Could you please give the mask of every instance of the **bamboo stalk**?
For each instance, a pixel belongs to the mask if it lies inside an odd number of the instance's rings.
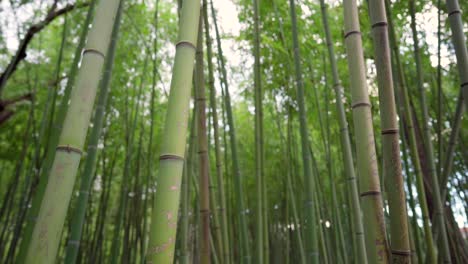
[[[233,173],[234,179],[234,184],[237,208],[237,213],[239,224],[239,231],[240,235],[239,244],[241,252],[240,253],[241,258],[240,263],[247,264],[251,263],[251,256],[249,244],[247,225],[247,220],[243,192],[243,177],[240,171],[237,146],[237,140],[233,115],[231,100],[227,78],[226,64],[221,45],[221,40],[214,9],[213,2],[211,2],[211,10],[216,36],[218,53],[221,69],[221,82],[224,89],[224,102],[228,127],[229,125],[229,135],[231,152]]]
[[[411,27],[413,38],[413,44],[416,67],[416,72],[417,84],[419,92],[420,105],[422,109],[422,118],[424,143],[425,151],[429,165],[429,171],[432,187],[434,202],[434,219],[438,220],[434,222],[439,224],[441,239],[439,251],[442,257],[443,263],[451,263],[450,253],[446,228],[445,226],[444,213],[436,167],[435,163],[433,146],[429,124],[429,118],[428,107],[426,101],[426,96],[423,81],[423,75],[420,55],[419,44],[416,27],[415,8],[414,0],[409,0],[409,9],[411,17]],[[436,259],[431,260],[434,262],[439,261]]]
[[[195,78],[196,95],[197,115],[198,123],[197,127],[198,131],[198,148],[199,172],[199,197],[201,222],[200,239],[201,244],[200,253],[200,264],[209,264],[211,260],[210,257],[210,238],[211,234],[210,229],[210,190],[209,175],[208,144],[206,122],[206,107],[205,84],[204,74],[203,43],[203,15],[201,10],[201,14],[199,20],[196,57]]]
[[[388,251],[385,228],[382,199],[381,195],[376,156],[372,118],[365,72],[361,37],[356,0],[344,0],[344,7],[345,35],[345,41],[348,60],[348,64],[351,86],[352,105],[354,121],[354,127],[356,138],[357,166],[359,173],[360,181],[361,203],[366,226],[367,226],[365,234],[367,258],[369,263],[388,263]]]
[[[292,31],[294,51],[294,60],[297,94],[297,101],[299,108],[299,116],[303,164],[305,187],[306,195],[307,199],[305,203],[307,220],[305,230],[306,228],[306,255],[308,263],[319,263],[318,239],[317,235],[318,231],[318,223],[316,218],[314,202],[317,202],[314,198],[315,183],[313,177],[311,155],[309,151],[309,137],[307,123],[307,118],[303,83],[299,49],[299,43],[297,29],[297,20],[294,0],[289,0],[292,26]]]
[[[329,27],[327,9],[324,0],[321,0],[322,21],[326,37],[326,42],[332,75],[333,80],[333,84],[336,100],[336,104],[340,129],[340,137],[344,164],[344,168],[347,180],[349,182],[348,191],[350,194],[353,213],[353,222],[354,232],[358,253],[357,259],[363,264],[367,264],[365,242],[361,212],[361,208],[359,200],[358,190],[354,167],[350,140],[349,135],[348,125],[346,118],[343,102],[343,88],[339,78],[333,44]]]
[[[73,186],[82,152],[81,148],[84,143],[96,92],[109,42],[113,24],[119,1],[113,0],[105,0],[98,5],[94,26],[90,31],[87,47],[84,52],[81,67],[78,74],[76,86],[71,95],[71,102],[66,115],[49,178],[44,197],[26,257],[26,263],[38,262],[45,263],[53,263],[55,258],[68,204],[71,197]]]
[[[100,92],[93,120],[93,127],[87,149],[87,153],[84,170],[82,176],[79,196],[72,221],[71,228],[71,234],[68,241],[65,262],[67,263],[74,264],[76,261],[81,238],[82,229],[85,221],[85,217],[93,176],[95,172],[98,146],[98,144],[101,134],[110,86],[113,66],[118,38],[121,17],[123,6],[123,1],[120,1],[112,31],[111,39],[107,53],[104,69],[104,75],[100,85]]]
[[[393,263],[410,263],[411,252],[409,240],[406,204],[406,198],[403,180],[400,153],[398,126],[393,83],[393,78],[391,68],[390,47],[387,22],[386,10],[384,0],[371,0],[369,3],[369,11],[373,37],[379,94],[381,124],[382,144],[383,166],[383,177],[387,187],[386,190],[387,194],[390,218],[391,255]]]
[[[198,23],[200,12],[200,0],[186,0],[182,7],[179,28],[178,40],[171,83],[171,87],[161,149],[160,164],[157,179],[158,189],[154,198],[149,245],[147,251],[147,263],[169,263],[173,261],[180,194],[180,189],[185,147],[185,136],[187,128],[187,122],[190,97],[190,84],[192,79],[196,46],[196,41],[198,34]]]

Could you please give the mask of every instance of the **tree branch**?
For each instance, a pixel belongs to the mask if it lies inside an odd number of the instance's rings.
[[[57,10],[55,3],[51,8],[44,20],[30,26],[25,35],[21,41],[17,50],[15,54],[12,58],[10,62],[4,71],[0,76],[0,99],[7,81],[16,70],[20,62],[25,59],[27,55],[26,51],[29,44],[35,35],[42,30],[49,24],[57,18],[77,8],[85,7],[89,5],[89,3],[83,3],[79,4],[69,4],[62,8]]]

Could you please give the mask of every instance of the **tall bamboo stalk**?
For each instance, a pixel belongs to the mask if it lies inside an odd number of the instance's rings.
[[[465,110],[468,111],[468,53],[466,43],[466,39],[464,33],[464,29],[461,10],[459,4],[459,0],[446,0],[447,9],[448,17],[449,22],[452,33],[452,40],[457,60],[457,66],[459,71],[459,75],[461,86],[461,91],[463,95],[465,106]]]
[[[91,132],[90,139],[87,148],[87,153],[84,170],[82,176],[79,195],[71,226],[71,234],[68,241],[65,262],[72,264],[76,262],[77,256],[82,234],[82,229],[85,221],[85,217],[92,181],[96,167],[97,151],[98,144],[101,134],[110,86],[113,66],[118,38],[118,34],[120,26],[121,17],[123,6],[123,0],[120,1],[112,31],[111,41],[107,53],[103,78],[100,84],[100,92],[93,120],[93,128]]]
[[[40,208],[38,219],[34,228],[32,239],[27,252],[26,263],[38,262],[43,263],[54,263],[61,233],[65,219],[68,204],[71,197],[73,186],[82,152],[82,148],[85,140],[97,88],[108,47],[119,1],[115,0],[105,0],[99,3],[96,13],[96,17],[90,32],[87,47],[84,51],[80,71],[79,69],[76,85],[72,92],[70,105],[68,109],[54,159],[44,197]]]
[[[33,196],[30,208],[25,220],[27,220],[24,233],[20,244],[17,263],[24,263],[26,255],[31,239],[33,231],[44,195],[48,180],[49,174],[55,155],[55,149],[58,143],[60,133],[61,133],[67,110],[69,106],[68,103],[70,98],[72,87],[74,83],[79,64],[81,60],[83,48],[85,45],[89,29],[89,25],[93,17],[96,3],[96,0],[92,0],[88,9],[86,17],[82,25],[82,29],[74,55],[70,70],[68,74],[68,78],[63,97],[58,109],[54,124],[50,133],[46,153],[39,175],[39,182],[36,193]]]
[[[318,241],[317,234],[318,230],[317,226],[318,224],[315,213],[314,194],[315,186],[313,176],[311,155],[309,151],[309,134],[307,124],[307,112],[305,104],[305,100],[301,64],[300,60],[299,43],[297,29],[297,20],[294,0],[289,0],[292,26],[292,31],[294,52],[294,56],[297,94],[297,100],[299,108],[299,116],[303,163],[306,199],[306,234],[307,240],[306,249],[307,259],[309,263],[319,263]]]
[[[210,264],[210,201],[209,176],[208,143],[206,123],[206,102],[205,89],[203,49],[203,13],[200,14],[199,21],[196,56],[195,79],[195,86],[197,91],[196,96],[197,114],[198,123],[197,127],[198,131],[198,147],[199,169],[199,197],[201,221],[200,240],[201,244],[200,253],[200,264]]]
[[[265,241],[263,241],[264,236],[263,231],[264,231],[263,222],[263,187],[262,189],[263,181],[263,129],[262,90],[261,75],[260,52],[260,31],[259,26],[260,22],[259,11],[259,0],[253,0],[253,12],[254,30],[253,34],[254,38],[254,46],[253,50],[254,60],[254,90],[255,112],[255,158],[256,192],[257,203],[256,216],[256,263],[264,263],[264,245]]]
[[[239,224],[239,231],[240,235],[239,244],[241,252],[240,253],[241,258],[240,262],[244,264],[249,264],[251,261],[251,256],[249,244],[246,213],[243,193],[243,179],[240,170],[237,146],[237,140],[233,115],[231,100],[227,78],[226,64],[221,45],[221,39],[217,23],[213,2],[211,2],[211,9],[216,36],[218,53],[221,69],[221,82],[224,87],[224,99],[227,122],[229,126],[229,135],[232,160],[232,166],[234,179],[237,213]]]
[[[369,263],[388,263],[388,249],[385,230],[382,199],[381,195],[376,156],[372,118],[364,65],[364,61],[358,14],[357,9],[357,5],[355,0],[344,0],[345,41],[348,60],[348,66],[350,75],[352,104],[357,153],[357,164],[359,173],[360,181],[361,203],[367,228],[365,233],[367,257]]]
[[[434,202],[434,218],[439,225],[441,236],[440,248],[439,250],[444,263],[451,263],[451,261],[447,233],[444,218],[444,211],[441,196],[438,177],[435,163],[433,146],[429,124],[429,118],[428,107],[426,101],[426,96],[423,82],[423,75],[420,54],[418,37],[416,28],[415,7],[414,0],[409,0],[409,7],[411,18],[411,27],[413,38],[413,44],[416,67],[416,72],[417,84],[419,92],[420,105],[422,109],[422,118],[424,143],[425,151],[429,165],[429,172],[431,180]]]
[[[344,169],[348,183],[348,190],[350,194],[353,214],[353,220],[354,234],[358,252],[357,260],[363,264],[367,264],[365,241],[361,213],[361,209],[355,172],[349,135],[348,125],[346,118],[343,102],[343,88],[338,73],[332,38],[329,27],[327,9],[324,0],[320,0],[323,25],[326,37],[326,41],[332,74],[334,91],[335,91],[336,103],[340,129],[340,136],[344,165]]]
[[[391,54],[388,33],[387,19],[384,0],[371,0],[369,3],[369,11],[373,36],[375,59],[379,92],[382,144],[383,165],[382,174],[387,187],[386,188],[389,208],[390,222],[391,254],[393,263],[410,263],[411,252],[409,240],[406,204],[406,197],[404,189],[400,153],[398,126],[394,92],[390,52]]]
[[[417,145],[414,124],[413,115],[411,111],[407,87],[403,67],[400,58],[400,53],[393,24],[391,13],[391,9],[392,8],[387,8],[389,25],[390,40],[394,55],[398,78],[399,82],[397,86],[399,90],[397,93],[399,97],[400,113],[402,115],[403,119],[404,128],[407,134],[407,140],[414,170],[414,174],[416,179],[416,185],[420,207],[421,208],[425,239],[427,249],[428,263],[436,263],[436,256],[430,223],[429,212],[427,203],[423,177]],[[388,7],[390,7],[388,0],[386,3]]]
[[[173,261],[180,194],[181,177],[183,169],[186,135],[191,87],[197,38],[198,34],[198,24],[200,12],[200,0],[186,0],[182,7],[179,28],[178,40],[171,83],[171,87],[161,149],[160,163],[157,181],[157,191],[154,198],[149,245],[147,251],[147,263],[169,263]]]
[[[209,29],[207,0],[203,0],[205,39],[207,50],[208,83],[210,94],[210,104],[213,127],[213,135],[215,146],[215,153],[216,175],[218,191],[218,204],[221,217],[220,222],[222,245],[221,251],[219,256],[223,263],[230,264],[230,252],[227,215],[226,206],[226,202],[224,182],[223,167],[221,155],[221,149],[218,119],[216,96],[216,91],[214,85],[214,73],[212,59],[213,55],[212,46],[212,40],[210,36]]]

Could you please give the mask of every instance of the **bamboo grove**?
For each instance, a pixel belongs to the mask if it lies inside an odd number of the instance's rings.
[[[134,1],[114,0],[0,1],[0,263],[178,263],[182,264],[343,263],[468,263],[468,66],[466,1],[452,0],[287,0],[150,0]]]

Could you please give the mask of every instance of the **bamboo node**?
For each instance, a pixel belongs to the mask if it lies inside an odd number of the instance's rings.
[[[383,27],[388,25],[386,21],[382,21],[374,23],[371,27],[374,28],[379,27]]]
[[[59,151],[65,151],[69,153],[71,152],[78,153],[76,154],[82,155],[83,152],[78,148],[74,147],[72,147],[69,145],[60,145],[56,147],[56,150]]]
[[[182,156],[171,154],[163,154],[165,155],[161,155],[159,158],[160,161],[165,160],[176,160],[183,161],[186,159]]]
[[[451,10],[453,11],[449,12],[448,17],[450,17],[452,15],[457,14],[461,14],[461,10],[459,9],[454,9],[456,10]]]
[[[359,107],[368,106],[366,107],[371,107],[371,104],[367,101],[357,101],[353,103],[351,107],[353,108],[351,109],[354,109]]]
[[[356,34],[361,35],[361,32],[356,30],[352,31],[350,31],[345,33],[344,35],[344,39],[345,39],[350,36]]]
[[[462,89],[463,87],[468,85],[468,82],[465,82],[461,84]]]
[[[192,43],[188,41],[180,41],[178,42],[177,42],[175,46],[176,46],[176,49],[180,44],[180,46],[185,45],[194,49],[195,51],[196,49],[196,45],[195,45]]]
[[[104,59],[105,59],[105,55],[100,51],[99,50],[90,48],[86,48],[85,50],[84,48],[83,55],[83,56],[88,52],[94,53],[100,56]]]
[[[391,250],[392,255],[408,256],[411,256],[412,255],[411,251],[405,250]]]
[[[363,192],[359,195],[362,197],[369,196],[373,195],[371,196],[377,196],[381,194],[380,191],[372,190],[371,191]]]
[[[383,135],[392,134],[398,134],[398,130],[399,131],[397,128],[394,128],[390,129],[385,129],[381,131],[382,136]]]

